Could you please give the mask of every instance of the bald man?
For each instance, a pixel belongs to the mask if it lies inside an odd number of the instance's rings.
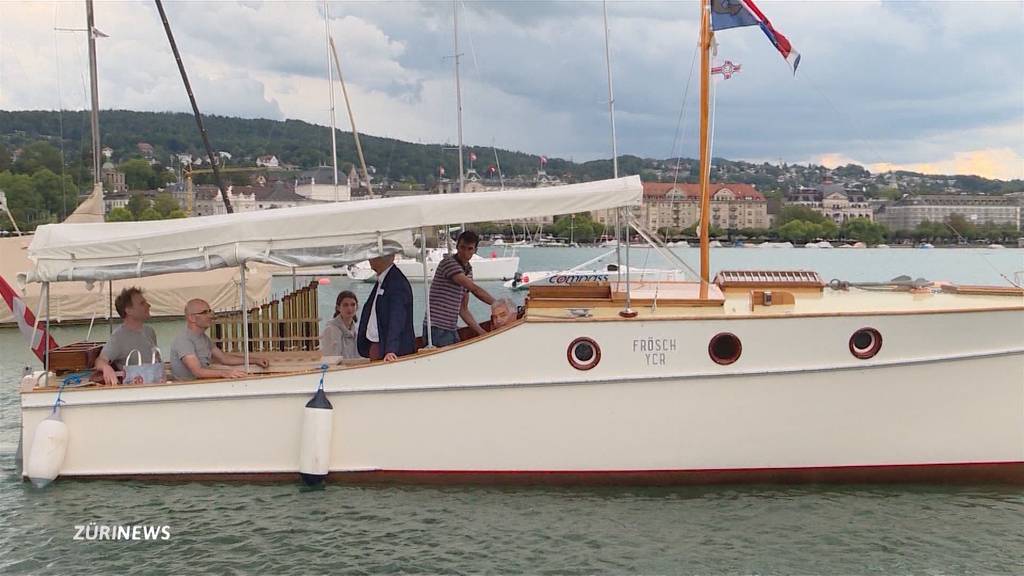
[[[226,353],[215,347],[206,332],[213,322],[213,312],[208,303],[201,299],[193,299],[186,304],[185,311],[186,329],[174,339],[171,349],[171,366],[174,380],[179,381],[206,378],[240,378],[248,374],[242,369],[210,369],[211,360],[227,366],[239,366],[244,364],[244,356],[233,353]],[[265,368],[270,364],[266,359],[250,357],[250,362]]]

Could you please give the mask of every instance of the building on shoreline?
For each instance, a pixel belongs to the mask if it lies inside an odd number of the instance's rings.
[[[700,213],[700,188],[699,184],[644,182],[643,205],[635,214],[646,228],[653,231],[666,228],[681,229],[689,227],[698,221]],[[768,228],[770,224],[766,198],[751,185],[738,183],[711,183],[711,224],[719,228],[735,230],[744,229]],[[598,211],[591,214],[595,221],[606,226],[614,224],[614,211]]]
[[[945,222],[954,214],[958,214],[975,224],[1012,224],[1019,229],[1021,222],[1020,213],[1022,208],[1011,198],[996,196],[960,194],[956,195],[927,195],[907,196],[879,208],[875,216],[875,220],[885,225],[891,230],[913,230],[924,221],[937,222]]]
[[[846,188],[841,184],[826,183],[818,187],[810,187],[800,186],[791,192],[787,192],[785,200],[786,205],[795,205],[807,207],[829,218],[839,225],[853,218],[873,219],[873,209],[862,191],[851,188]]]

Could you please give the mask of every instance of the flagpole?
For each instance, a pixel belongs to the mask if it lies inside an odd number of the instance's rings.
[[[714,36],[710,24],[710,0],[702,0],[701,31],[700,39],[701,57],[700,100],[700,195],[701,201],[699,227],[700,237],[700,267],[701,281],[699,297],[706,300],[708,296],[709,270],[710,265],[709,257],[710,191],[710,124],[709,119],[710,97],[710,52]]]

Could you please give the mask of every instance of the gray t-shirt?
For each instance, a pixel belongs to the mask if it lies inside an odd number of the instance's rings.
[[[180,381],[197,379],[182,360],[185,356],[195,355],[203,368],[209,367],[212,354],[213,343],[204,331],[198,334],[186,329],[176,337],[172,344],[171,351],[171,364],[173,379]]]
[[[133,330],[122,324],[111,335],[109,339],[103,347],[101,353],[109,362],[115,370],[122,370],[128,355],[134,350],[140,350],[142,363],[151,363],[153,348],[157,346],[157,339],[154,329],[148,326],[143,326],[141,330]]]

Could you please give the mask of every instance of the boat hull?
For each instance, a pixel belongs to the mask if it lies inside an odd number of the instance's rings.
[[[799,324],[785,318],[711,319],[622,322],[525,322],[475,342],[394,363],[329,371],[324,385],[334,409],[330,475],[338,481],[619,483],[658,484],[780,481],[991,481],[1024,483],[1024,337],[1019,329],[1024,312],[1000,312],[804,318]],[[297,478],[303,407],[317,386],[318,373],[245,380],[64,391],[63,416],[72,436],[61,476],[274,479]],[[749,342],[736,363],[722,367],[707,358],[707,339],[726,330]],[[875,326],[886,338],[882,351],[870,360],[856,360],[847,349],[850,333],[864,326]],[[23,393],[23,443],[31,445],[34,426],[48,415],[54,393]],[[581,372],[567,362],[567,345],[583,335],[603,348],[600,363]],[[661,352],[643,352],[649,342],[660,342]],[[985,335],[963,328],[988,325]]]

